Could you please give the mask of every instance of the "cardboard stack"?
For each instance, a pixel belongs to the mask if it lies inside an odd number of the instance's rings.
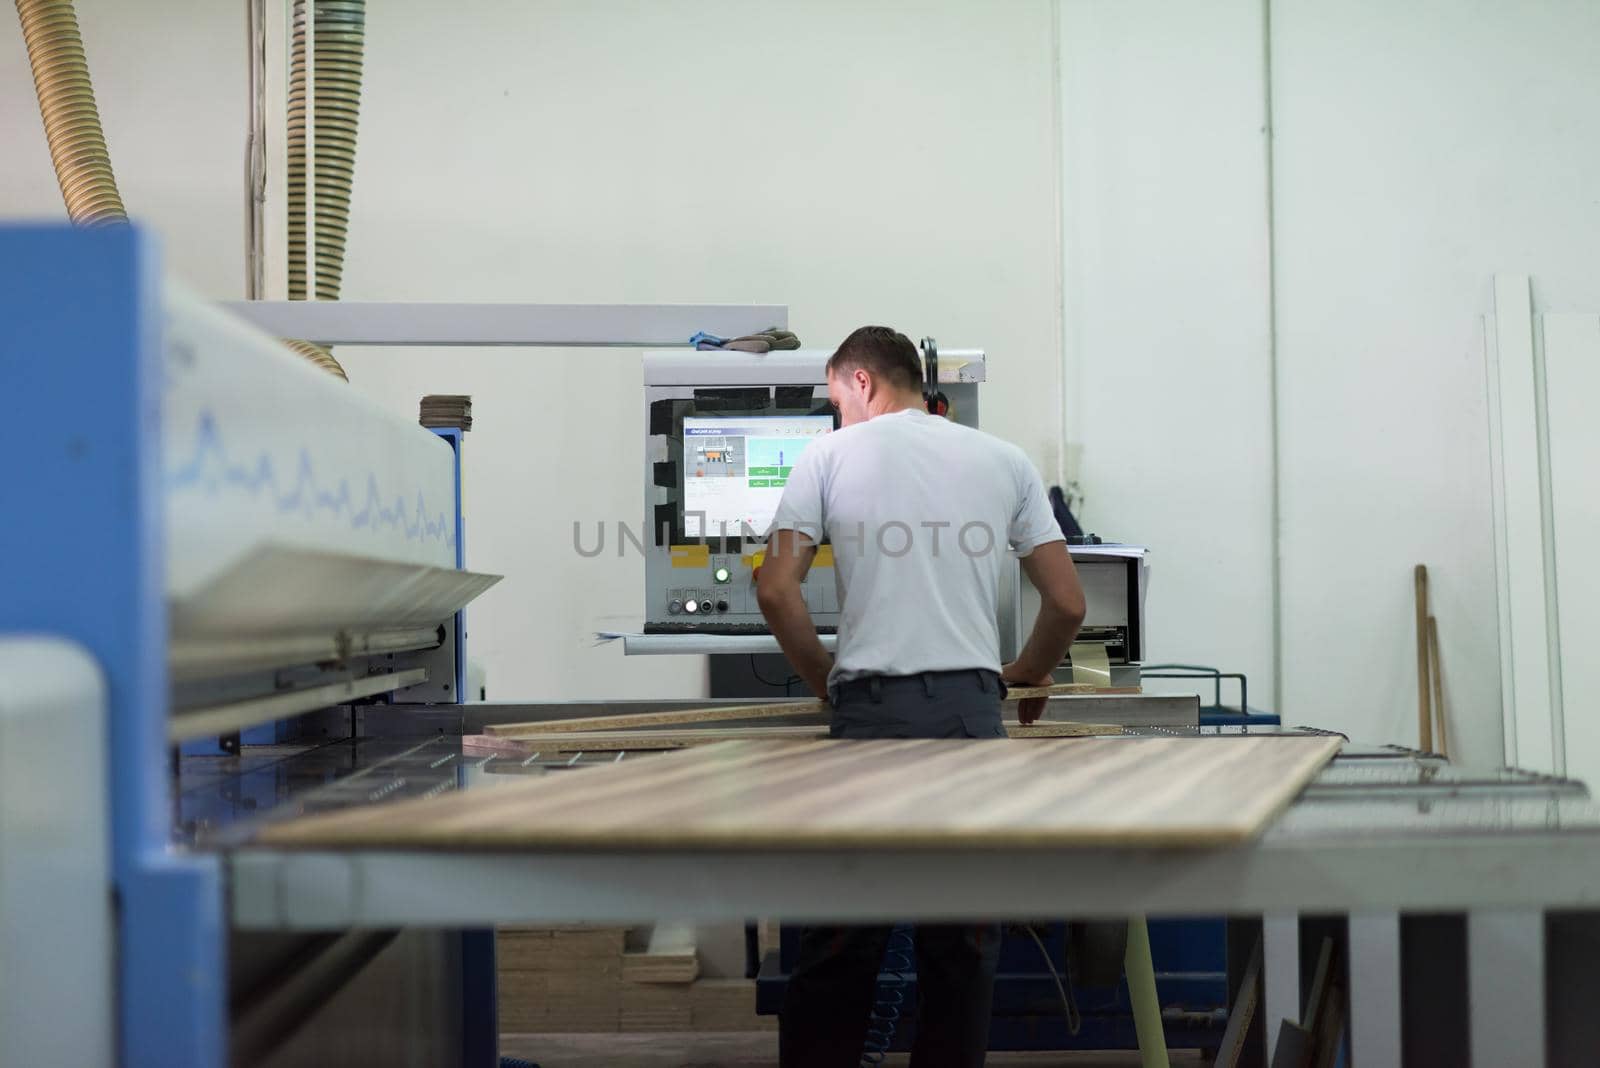
[[[500,928],[497,939],[500,1029],[504,1032],[607,1032],[619,1029],[621,969],[625,935],[625,928],[556,928]]]
[[[775,1031],[778,1026],[777,1016],[761,1016],[756,1014],[755,981],[741,978],[725,979],[700,979],[690,986],[691,1026],[695,1032]]]
[[[458,427],[464,431],[469,431],[472,425],[471,406],[471,395],[426,395],[420,401],[420,423],[425,427],[435,428],[442,427]]]
[[[637,940],[641,949],[627,951],[628,932],[623,928],[500,928],[497,939],[500,1030],[505,1033],[649,1032],[776,1030],[776,1018],[756,1016],[753,980],[701,978],[692,927],[662,924]]]

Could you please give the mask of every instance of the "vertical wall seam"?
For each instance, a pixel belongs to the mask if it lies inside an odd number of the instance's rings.
[[[1068,423],[1067,419],[1068,397],[1066,302],[1066,281],[1065,258],[1067,250],[1064,183],[1066,179],[1064,126],[1061,0],[1050,0],[1051,42],[1051,115],[1054,156],[1053,206],[1056,243],[1054,262],[1054,312],[1057,359],[1058,432],[1056,441],[1055,484],[1065,487],[1069,484],[1066,463]]]
[[[1274,79],[1272,21],[1272,0],[1262,0],[1262,43],[1264,119],[1265,201],[1267,236],[1267,323],[1269,382],[1270,472],[1271,574],[1273,698],[1275,712],[1284,712],[1284,636],[1282,562],[1282,503],[1279,353],[1275,174]]]

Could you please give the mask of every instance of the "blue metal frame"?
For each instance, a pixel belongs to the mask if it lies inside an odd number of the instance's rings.
[[[455,495],[454,499],[456,568],[464,570],[464,522],[462,508],[461,454],[464,441],[464,433],[460,428],[429,428],[438,436],[450,443],[454,456],[454,475]],[[465,630],[464,610],[457,613],[455,623],[455,651],[456,673],[454,692],[458,701],[466,701]]]
[[[0,388],[41,415],[32,422],[28,451],[0,484],[0,588],[0,631],[55,634],[90,649],[105,675],[108,695],[108,798],[112,819],[111,850],[118,950],[118,1062],[129,1065],[219,1067],[225,1062],[225,930],[218,865],[214,858],[178,854],[170,847],[166,725],[168,696],[160,419],[163,368],[158,257],[154,241],[137,227],[121,226],[79,230],[63,225],[0,226]]]
[[[497,979],[494,928],[465,930],[461,932],[463,1063],[468,1068],[492,1068],[498,1060]],[[430,428],[451,445],[454,455],[456,568],[464,569],[464,523],[462,507],[462,452],[464,433],[460,428]],[[456,614],[454,627],[456,675],[454,692],[458,701],[467,701],[464,610]]]

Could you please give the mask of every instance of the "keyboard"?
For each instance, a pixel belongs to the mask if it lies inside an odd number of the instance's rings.
[[[642,631],[646,634],[694,634],[744,636],[762,636],[772,634],[766,623],[708,622],[647,622]],[[835,634],[838,628],[833,625],[822,625],[817,627],[818,634]]]

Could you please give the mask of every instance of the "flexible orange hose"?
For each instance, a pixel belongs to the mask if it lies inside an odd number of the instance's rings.
[[[286,339],[283,343],[318,367],[348,382],[348,376],[337,359],[332,356],[328,348],[308,341]]]
[[[336,300],[340,294],[354,171],[364,45],[365,0],[320,0],[314,4],[313,84],[315,203],[315,248],[310,251],[317,300]],[[305,0],[295,0],[293,8],[287,139],[288,290],[290,299],[307,299],[307,123],[307,69]],[[304,356],[333,373],[347,377],[329,349],[299,341],[293,346]]]
[[[96,104],[75,12],[71,0],[16,0],[52,161],[70,219],[88,225],[127,221],[127,215],[116,185]]]
[[[288,109],[287,181],[289,278],[290,299],[305,299],[309,295],[306,280],[308,254],[315,279],[315,299],[334,300],[340,295],[354,171],[364,47],[364,0],[319,0],[314,5],[314,97],[315,249],[307,249],[307,59],[305,0],[294,0]]]
[[[16,0],[52,161],[71,221],[84,225],[127,222],[127,214],[116,185],[95,99],[75,10],[71,0]],[[285,344],[317,366],[347,381],[343,368],[326,348],[305,341],[285,340]],[[344,188],[345,218],[348,214],[348,181]],[[302,135],[302,241],[303,252],[303,139]],[[343,228],[338,233],[338,245],[342,254]]]

